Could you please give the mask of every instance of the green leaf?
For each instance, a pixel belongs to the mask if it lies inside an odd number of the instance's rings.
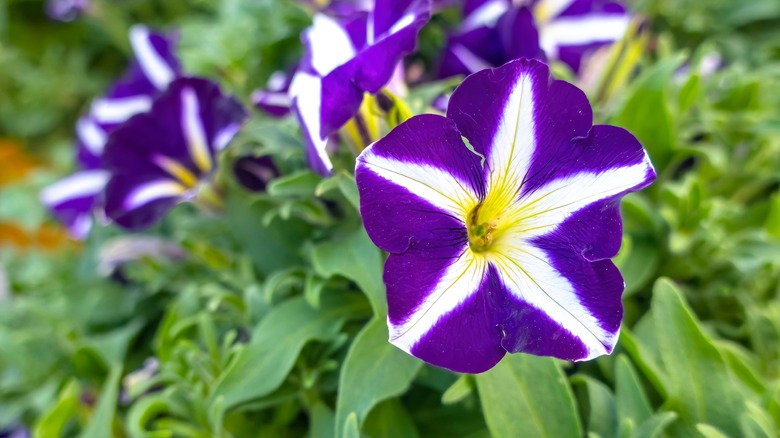
[[[624,278],[625,282],[624,297],[629,297],[637,292],[650,281],[656,271],[660,258],[659,249],[657,243],[648,239],[636,239],[626,236],[618,257],[614,260]]]
[[[343,433],[340,437],[347,438],[361,438],[358,422],[357,414],[353,412],[347,417],[346,422]]]
[[[744,400],[733,382],[733,378],[723,357],[718,349],[701,328],[682,298],[675,285],[666,279],[661,279],[656,282],[652,303],[652,313],[661,357],[666,374],[668,394],[665,406],[679,413],[680,417],[690,428],[701,422],[714,426],[732,436],[737,436],[741,433],[738,419],[745,408]]]
[[[747,402],[747,410],[743,415],[741,419],[741,423],[744,437],[749,438],[770,438],[778,436],[778,431],[770,414],[762,409],[756,404],[752,402]]]
[[[316,189],[322,178],[312,172],[307,170],[283,176],[273,180],[268,184],[267,191],[269,195],[280,197],[288,197],[292,196],[309,197],[314,195]]]
[[[323,290],[327,282],[315,274],[311,273],[308,273],[304,287],[304,297],[311,307],[318,308],[320,304],[320,298]]]
[[[613,122],[617,125],[626,129],[636,136],[649,153],[653,162],[659,170],[664,169],[672,154],[677,138],[676,129],[668,103],[667,90],[672,75],[684,59],[680,55],[656,64],[635,81],[622,108],[616,115]]]
[[[692,74],[681,89],[678,95],[678,106],[681,112],[689,111],[698,98],[701,90],[701,78],[699,74]]]
[[[162,414],[169,412],[170,408],[170,401],[166,394],[161,393],[144,397],[134,403],[131,407],[128,413],[126,422],[128,434],[132,438],[168,438],[172,436],[172,432],[166,431],[148,431],[147,426],[156,418]]]
[[[396,399],[389,399],[377,405],[371,412],[366,419],[363,429],[365,434],[373,438],[394,438],[398,437],[409,438],[418,438],[420,435],[411,417],[406,409],[400,401]]]
[[[88,345],[92,347],[102,358],[107,366],[116,363],[121,363],[124,361],[128,345],[135,337],[144,325],[144,321],[136,319],[118,329],[102,335],[93,337],[88,341]]]
[[[81,388],[77,380],[73,379],[62,389],[56,402],[49,410],[43,413],[34,427],[34,431],[33,435],[36,437],[60,437],[66,425],[76,414],[79,408],[81,392]]]
[[[630,361],[626,356],[620,355],[617,360],[615,373],[616,373],[615,393],[617,401],[617,415],[619,419],[630,418],[634,420],[634,424],[640,424],[652,415],[652,408],[634,368]]]
[[[109,374],[104,384],[97,406],[89,423],[84,431],[80,435],[81,438],[101,438],[113,436],[112,427],[114,420],[119,392],[120,381],[122,376],[122,365],[118,363],[112,366]]]
[[[584,404],[587,408],[587,430],[589,434],[594,433],[603,437],[611,437],[617,435],[618,427],[618,419],[615,398],[609,388],[601,382],[585,375],[576,375],[571,378],[571,382],[575,387],[580,386],[584,387],[586,391],[586,396],[579,399],[584,399],[588,402]]]
[[[441,402],[445,405],[454,404],[463,400],[473,393],[474,387],[474,380],[472,376],[464,374],[447,389],[442,396]]]
[[[359,211],[360,206],[359,201],[359,195],[354,177],[354,176],[344,171],[343,171],[329,178],[321,180],[315,191],[315,196],[321,196],[335,190],[339,191],[356,211]]]
[[[330,438],[334,437],[335,423],[335,416],[333,412],[325,403],[318,401],[309,409],[310,419],[310,431],[309,436],[312,438]]]
[[[550,358],[519,354],[508,355],[492,369],[475,377],[484,415],[491,434],[495,437],[578,437],[583,435],[571,389],[557,361]]]
[[[755,361],[750,352],[735,343],[727,341],[721,341],[717,344],[727,363],[731,371],[739,380],[746,391],[751,391],[755,394],[763,394],[766,389],[766,385],[757,369]]]
[[[339,333],[344,322],[360,314],[362,305],[340,296],[328,296],[323,302],[319,311],[310,307],[302,297],[293,298],[272,309],[269,313],[253,331],[251,340],[244,349],[239,352],[235,360],[221,376],[216,383],[211,397],[212,401],[221,396],[224,397],[226,411],[240,404],[267,395],[281,385],[294,363],[304,345],[310,341],[331,339]]]
[[[367,296],[376,315],[384,317],[387,307],[385,296],[385,289],[382,279],[382,260],[380,251],[371,241],[363,228],[357,230],[346,235],[338,236],[332,240],[319,245],[314,248],[311,254],[312,263],[317,274],[325,278],[336,275],[340,275],[354,281]]]
[[[713,426],[706,424],[697,424],[696,429],[703,438],[729,438],[729,436],[721,431],[717,428]]]
[[[311,229],[308,225],[299,220],[293,218],[284,221],[277,219],[272,220],[267,226],[263,224],[263,217],[272,205],[264,201],[258,201],[252,202],[249,197],[233,196],[228,198],[226,205],[227,212],[225,216],[228,221],[229,229],[233,232],[235,240],[244,247],[258,271],[266,275],[279,270],[302,264],[302,260],[299,251],[301,241],[306,239]]]
[[[664,436],[660,434],[679,417],[675,412],[662,412],[652,416],[633,431],[631,435],[632,438],[655,438],[660,436]]]
[[[358,425],[365,420],[370,411],[377,403],[405,392],[408,388],[423,363],[388,343],[388,333],[385,319],[376,317],[363,328],[355,339],[345,358],[339,381],[339,394],[336,411],[336,436],[340,437],[344,435],[348,426],[348,417],[354,414]]]

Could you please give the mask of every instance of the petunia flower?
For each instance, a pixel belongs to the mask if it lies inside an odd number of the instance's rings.
[[[418,32],[430,18],[431,0],[376,0],[374,8],[368,12],[357,11],[353,16],[336,19],[324,14],[315,14],[312,26],[304,32],[302,38],[306,48],[304,57],[293,79],[290,91],[293,101],[293,110],[301,125],[307,147],[307,157],[313,170],[325,176],[332,172],[332,164],[327,152],[329,137],[350,120],[358,111],[366,93],[375,94],[390,81],[396,67],[403,57],[414,50]]]
[[[65,22],[69,22],[78,18],[88,10],[92,3],[92,0],[49,0],[46,4],[46,14],[53,20]]]
[[[592,124],[592,111],[585,94],[571,84],[551,79],[548,67],[539,61],[523,59],[469,76],[453,93],[445,116],[417,115],[365,150],[357,159],[356,177],[360,195],[361,211],[367,232],[375,244],[390,254],[385,266],[390,343],[429,363],[459,372],[480,373],[492,367],[507,353],[522,352],[579,361],[611,353],[617,340],[622,314],[623,279],[610,259],[618,253],[622,235],[619,201],[623,195],[649,185],[656,175],[645,151],[633,135],[618,127]]]
[[[470,74],[485,68],[494,67],[521,57],[546,58],[563,61],[575,72],[579,71],[585,57],[599,48],[613,43],[623,37],[629,25],[630,16],[619,2],[612,0],[531,0],[519,3],[508,0],[466,0],[463,7],[464,20],[457,32],[450,36],[440,67],[440,76],[445,77],[460,74]]]
[[[280,118],[286,116],[290,113],[292,101],[289,92],[292,76],[283,71],[277,71],[272,74],[267,83],[266,88],[255,90],[251,96],[251,100],[258,109],[273,117]]]
[[[102,156],[109,134],[132,116],[150,110],[154,97],[166,88],[170,82],[181,74],[180,64],[174,53],[175,37],[151,32],[148,28],[138,25],[131,28],[129,36],[134,55],[134,59],[125,78],[115,84],[107,94],[93,101],[87,114],[79,119],[76,126],[77,144],[77,161],[82,170],[44,189],[41,194],[41,200],[67,228],[72,236],[79,239],[86,237],[93,223],[93,215],[96,211],[100,216],[100,199],[109,175],[102,167]]]
[[[257,156],[251,155],[241,157],[236,160],[233,167],[234,174],[238,182],[246,189],[253,192],[260,192],[265,191],[268,184],[271,180],[279,176],[279,171],[271,157],[266,155],[262,156]]]
[[[184,77],[173,81],[166,92],[157,98],[148,112],[136,115],[114,131],[110,137],[103,156],[104,167],[111,175],[105,191],[105,211],[109,219],[126,229],[137,230],[152,225],[177,203],[195,198],[201,189],[208,189],[216,164],[216,155],[233,139],[247,114],[235,98],[224,96],[217,85],[205,79]]]

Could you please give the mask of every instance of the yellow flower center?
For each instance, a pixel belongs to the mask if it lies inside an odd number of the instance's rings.
[[[475,253],[500,253],[501,245],[497,244],[506,234],[516,232],[519,224],[527,214],[525,207],[517,202],[518,190],[510,181],[501,180],[493,185],[493,189],[488,191],[486,198],[474,206],[467,215],[466,222],[470,249]]]
[[[469,245],[473,252],[479,253],[487,251],[494,241],[498,223],[495,219],[483,222],[484,218],[479,213],[483,204],[478,204],[472,211],[469,216],[467,223],[468,231]]]

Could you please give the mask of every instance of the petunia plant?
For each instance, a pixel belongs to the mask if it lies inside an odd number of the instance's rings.
[[[390,0],[50,1],[7,1],[0,6],[0,343],[0,434],[42,437],[442,437],[771,437],[780,435],[780,188],[780,93],[780,11],[770,2],[622,2],[618,0]],[[58,3],[82,19],[55,22],[44,17],[44,5]],[[76,162],[79,171],[47,189]],[[718,69],[707,69],[711,54],[719,59]]]
[[[562,61],[575,72],[579,72],[587,60],[598,49],[622,39],[628,29],[631,18],[625,6],[614,0],[535,0],[527,2],[514,2],[510,0],[469,0],[462,3],[463,22],[449,37],[447,47],[441,60],[440,75],[445,76],[474,73],[485,68],[498,66],[513,59],[526,57]]]
[[[537,61],[523,59],[472,75],[457,88],[450,101],[446,117],[431,115],[414,116],[363,152],[358,159],[356,177],[361,196],[361,212],[370,238],[390,255],[384,268],[391,342],[427,362],[461,372],[483,372],[497,363],[508,352],[523,352],[574,360],[587,360],[613,351],[622,317],[621,296],[624,281],[609,259],[617,254],[622,239],[618,204],[621,196],[651,184],[656,174],[641,144],[625,130],[607,125],[592,126],[592,111],[584,93],[566,82],[551,80],[547,65]]]
[[[112,134],[104,152],[103,163],[110,176],[105,190],[106,198],[105,210],[108,218],[125,228],[132,229],[146,228],[157,221],[176,203],[202,195],[204,202],[220,203],[218,195],[214,194],[211,178],[216,168],[216,156],[232,139],[238,131],[246,115],[245,111],[238,101],[224,95],[216,84],[201,78],[182,78],[171,83],[167,91],[156,99],[150,111],[133,117]]]
[[[82,239],[90,232],[94,215],[105,218],[102,208],[102,194],[109,175],[103,167],[102,157],[109,134],[134,115],[147,111],[151,108],[154,97],[167,88],[170,82],[180,75],[181,68],[175,53],[176,37],[152,32],[145,26],[137,25],[130,29],[129,38],[135,56],[125,77],[114,85],[107,94],[94,100],[87,113],[78,120],[76,127],[78,146],[76,156],[81,170],[46,188],[41,194],[42,201],[68,229],[72,236]]]
[[[332,17],[321,13],[314,16],[312,26],[303,33],[302,38],[306,49],[303,58],[290,86],[293,109],[300,123],[307,149],[307,158],[313,171],[325,176],[332,174],[333,165],[328,153],[328,139],[357,114],[366,94],[376,94],[388,83],[402,58],[414,50],[417,34],[430,17],[431,0],[405,0],[401,1],[377,0],[373,8],[367,12],[357,9],[346,17]],[[357,121],[357,128],[366,142],[373,140],[364,122]]]

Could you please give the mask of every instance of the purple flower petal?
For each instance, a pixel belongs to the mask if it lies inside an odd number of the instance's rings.
[[[606,0],[576,0],[556,3],[548,0],[538,2],[535,8],[535,14],[540,23],[539,28],[540,45],[548,57],[561,60],[570,66],[574,72],[578,72],[585,56],[605,45],[614,43],[625,35],[631,18],[624,7],[617,2]]]
[[[404,56],[414,50],[417,34],[430,18],[431,0],[420,0],[395,2],[378,0],[373,11],[367,14],[361,11],[354,16],[337,20],[321,13],[314,17],[313,24],[302,36],[307,50],[290,88],[290,93],[293,97],[293,108],[304,132],[311,167],[317,172],[326,176],[331,173],[332,165],[326,151],[327,139],[357,113],[366,93],[376,93],[390,81],[398,64]]]
[[[135,57],[127,76],[116,84],[106,95],[94,100],[87,115],[80,118],[75,128],[78,142],[77,160],[85,171],[77,173],[46,189],[41,195],[42,199],[58,219],[62,221],[76,238],[85,238],[91,226],[93,211],[102,208],[100,194],[106,185],[107,173],[103,171],[103,155],[106,143],[111,133],[133,116],[150,110],[155,96],[167,87],[172,80],[180,74],[180,65],[174,53],[175,37],[154,33],[145,27],[138,24],[130,30],[130,41]]]
[[[445,77],[476,72],[482,69],[501,65],[511,60],[523,57],[542,59],[548,58],[562,61],[578,72],[584,58],[599,48],[623,38],[631,17],[618,2],[606,0],[541,0],[513,6],[510,0],[479,0],[466,2],[463,9],[465,18],[457,32],[450,36],[440,67],[440,76]]]
[[[542,59],[546,58],[540,46],[537,25],[531,10],[526,7],[514,7],[507,0],[492,0],[467,4],[464,9],[465,17],[464,21],[456,34],[450,36],[440,69],[440,76],[445,77],[461,74],[470,74],[484,69],[501,65],[510,60],[524,57]]]
[[[391,343],[435,365],[463,372],[480,372],[489,369],[507,352],[523,352],[583,361],[612,351],[617,338],[621,316],[622,277],[609,259],[617,253],[622,238],[618,204],[621,196],[649,185],[656,177],[646,153],[634,137],[618,127],[592,125],[591,111],[585,94],[569,84],[551,79],[546,64],[523,59],[469,76],[451,97],[447,119],[435,116],[416,116],[364,151],[358,159],[356,174],[366,230],[377,245],[391,253],[385,268]],[[460,141],[460,134],[469,140],[473,153]]]
[[[70,22],[81,16],[91,5],[91,0],[49,0],[46,5],[46,13],[51,19],[64,22]]]
[[[180,78],[171,83],[167,91],[155,101],[150,111],[133,117],[115,131],[110,137],[103,156],[104,167],[112,174],[106,190],[106,212],[109,218],[126,228],[137,229],[147,227],[156,221],[176,202],[192,197],[201,181],[210,177],[216,163],[216,153],[232,139],[246,116],[245,111],[235,99],[224,96],[217,85],[204,79],[194,78]]]
[[[85,170],[71,175],[44,189],[40,195],[42,203],[50,210],[59,221],[65,225],[69,232],[74,238],[83,239],[89,234],[93,221],[93,212],[105,187],[108,177],[108,173],[102,170]]]
[[[238,159],[234,164],[234,173],[238,182],[248,190],[255,192],[260,192],[265,191],[268,183],[273,179],[279,176],[279,172],[271,157],[267,156],[255,157],[257,156],[246,156]]]
[[[292,102],[289,92],[292,76],[282,71],[276,71],[269,79],[266,89],[259,89],[253,92],[251,98],[256,107],[273,117],[279,118],[286,116],[290,113]]]
[[[135,56],[128,73],[124,79],[116,83],[106,95],[94,100],[87,116],[81,118],[77,125],[77,136],[79,144],[78,158],[81,165],[87,169],[98,168],[107,137],[111,132],[134,115],[148,111],[152,107],[153,98],[167,87],[170,82],[181,74],[181,69],[174,52],[176,38],[152,32],[142,25],[135,25],[130,32],[130,42]]]

